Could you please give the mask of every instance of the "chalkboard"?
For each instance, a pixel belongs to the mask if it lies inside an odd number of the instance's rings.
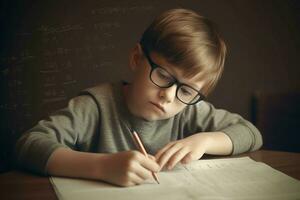
[[[1,77],[1,90],[3,95],[0,102],[1,124],[1,156],[2,169],[6,168],[8,158],[15,139],[27,129],[33,126],[40,119],[52,112],[65,106],[68,100],[78,94],[80,90],[95,85],[100,82],[120,80],[130,77],[129,70],[127,70],[128,56],[129,51],[139,39],[143,31],[158,14],[169,8],[183,7],[179,1],[164,2],[156,0],[149,1],[129,0],[120,1],[98,0],[89,1],[69,0],[62,1],[8,1],[5,8],[6,16],[5,20],[6,24],[2,25],[6,30],[1,39],[4,44],[0,54]],[[192,7],[198,1],[185,1],[185,7]]]
[[[100,82],[113,81],[130,78],[130,72],[127,68],[129,51],[139,39],[144,30],[158,14],[167,9],[180,7],[194,10],[216,22],[227,45],[228,49],[224,73],[213,94],[209,96],[209,101],[216,106],[240,114],[250,120],[250,100],[255,90],[266,91],[285,91],[290,88],[299,90],[299,49],[300,45],[299,10],[299,0],[263,0],[230,0],[226,1],[212,0],[115,0],[16,0],[0,0],[0,112],[0,172],[10,167],[8,160],[15,140],[25,131],[55,110],[65,107],[69,99],[77,95],[82,89],[90,87]]]

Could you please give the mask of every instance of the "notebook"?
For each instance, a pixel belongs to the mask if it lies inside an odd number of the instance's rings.
[[[221,159],[201,160],[195,161],[187,165],[178,165],[171,171],[163,171],[158,174],[160,181],[159,185],[153,180],[147,180],[141,185],[130,187],[120,187],[99,181],[56,177],[50,177],[50,180],[57,195],[58,199],[71,200],[80,200],[84,199],[95,200],[103,199],[108,200],[134,200],[138,199],[147,200],[165,200],[169,199],[176,200],[194,200],[198,199],[205,200],[233,200],[237,199],[241,200],[252,199],[281,200],[296,199],[300,199],[300,181],[288,176],[281,172],[261,162],[257,162],[248,157],[243,157],[239,158],[229,158]]]

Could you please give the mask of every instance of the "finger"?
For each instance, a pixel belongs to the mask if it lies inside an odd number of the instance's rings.
[[[142,182],[147,179],[149,179],[153,176],[152,175],[150,170],[145,168],[142,164],[143,163],[148,161],[149,162],[155,162],[148,158],[143,155],[140,156],[142,157],[139,157],[133,162],[129,165],[128,170],[126,174],[127,176],[127,180],[138,184]],[[157,163],[157,167],[159,167]]]
[[[148,153],[148,157],[152,160],[156,162],[156,159],[153,155],[149,154]]]
[[[145,157],[144,158],[140,160],[140,162],[141,166],[142,166],[146,169],[152,172],[158,172],[160,169],[160,165],[154,160],[148,157],[143,156]]]
[[[114,183],[112,183],[123,187],[128,187],[136,185],[137,184],[131,181],[127,181],[129,182]]]
[[[174,145],[164,152],[165,153],[161,155],[160,160],[158,160],[158,162],[161,168],[163,168],[168,161],[169,161],[170,157],[174,155],[181,147],[178,145],[174,144]]]
[[[137,175],[138,176],[144,181],[144,180],[151,179],[152,177],[152,171],[149,170],[140,165],[139,168],[138,166],[135,172]]]
[[[133,172],[127,172],[127,173],[123,178],[119,179],[114,182],[112,182],[116,184],[124,187],[133,186],[141,182],[143,180]]]
[[[181,148],[183,149],[179,149],[169,160],[167,164],[167,168],[170,170],[171,169],[180,161],[189,153],[189,149],[185,148]]]
[[[157,152],[155,156],[156,160],[159,160],[162,154],[173,145],[174,145],[174,142],[171,142],[169,143]]]
[[[203,156],[204,152],[202,152],[199,154],[198,155],[196,158],[193,153],[189,152],[191,153],[189,153],[180,161],[184,164],[187,164],[194,160],[198,160],[199,159]]]
[[[141,177],[139,173],[131,173],[130,178],[129,184],[130,182],[133,183],[135,185],[140,184],[146,180],[147,178],[146,179],[142,177]]]
[[[187,164],[191,162],[192,161],[192,157],[191,154],[187,154],[181,161],[182,164]]]

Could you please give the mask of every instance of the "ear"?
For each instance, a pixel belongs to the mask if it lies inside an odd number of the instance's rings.
[[[139,66],[140,66],[141,61],[143,57],[142,49],[140,44],[138,42],[130,52],[129,57],[129,68],[134,71]]]

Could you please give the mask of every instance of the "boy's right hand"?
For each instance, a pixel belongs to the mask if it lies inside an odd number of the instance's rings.
[[[98,178],[104,181],[115,184],[121,186],[131,186],[143,183],[147,179],[153,179],[151,172],[159,172],[160,167],[153,156],[149,155],[148,158],[138,151],[125,151],[111,154],[106,154],[102,156],[99,161],[99,168],[98,166],[96,172]]]

